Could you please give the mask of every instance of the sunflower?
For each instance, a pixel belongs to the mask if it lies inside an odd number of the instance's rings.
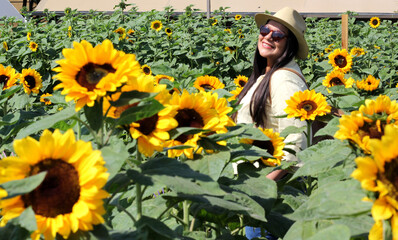
[[[165,31],[168,36],[171,36],[172,34],[172,30],[170,28],[166,28]]]
[[[70,25],[68,28],[68,33],[67,34],[70,39],[72,36],[72,28]]]
[[[244,87],[248,80],[248,78],[247,77],[242,75],[238,75],[234,80],[235,85],[239,87]]]
[[[283,136],[282,138],[278,132],[274,132],[273,129],[269,129],[259,128],[263,134],[269,138],[270,138],[270,140],[264,141],[248,139],[244,138],[239,141],[242,143],[244,143],[256,146],[263,149],[267,150],[274,158],[265,158],[261,157],[262,162],[266,165],[269,166],[277,166],[281,164],[282,156],[283,158],[284,154],[283,150],[285,146],[284,140]]]
[[[57,129],[52,134],[49,130],[45,130],[38,141],[30,137],[14,141],[14,150],[17,155],[0,160],[0,183],[21,179],[46,171],[46,176],[43,181],[37,188],[30,192],[10,199],[0,200],[0,206],[2,218],[0,225],[4,226],[8,221],[20,215],[27,207],[31,206],[35,214],[38,229],[31,234],[31,239],[39,239],[42,233],[45,239],[54,239],[58,234],[65,238],[79,230],[84,231],[92,230],[93,226],[104,222],[102,215],[106,213],[103,204],[103,199],[109,195],[102,189],[107,181],[109,175],[104,165],[104,161],[99,150],[93,150],[90,142],[76,141],[73,131],[69,129],[64,135]]]
[[[243,89],[243,87],[237,87],[229,93],[233,94],[234,95],[230,97],[229,96],[228,101],[232,101],[235,100],[240,93]]]
[[[212,27],[213,26],[217,24],[218,22],[218,20],[216,18],[212,17],[211,19],[210,17],[211,23]]]
[[[397,124],[398,122],[398,104],[395,100],[391,101],[389,97],[385,95],[380,95],[376,100],[366,99],[364,105],[361,105],[358,111],[354,111],[349,115],[343,115],[339,121],[339,130],[335,133],[334,137],[343,140],[347,139],[358,145],[365,153],[369,153],[369,139],[380,139],[384,134],[384,130],[385,126],[392,123]]]
[[[7,52],[9,50],[7,42],[3,41],[3,47]]]
[[[202,76],[198,77],[194,83],[194,87],[200,91],[209,91],[217,89],[223,89],[225,86],[217,77],[213,76],[205,75],[206,76]]]
[[[236,47],[232,46],[225,46],[224,49],[224,51],[229,51],[232,55],[232,53],[236,52]]]
[[[127,35],[131,35],[130,36],[134,34],[135,32],[135,30],[131,29],[130,28],[127,32]]]
[[[346,89],[347,88],[351,88],[354,82],[354,79],[351,78],[347,79],[344,78],[344,72],[341,71],[337,69],[338,70],[333,70],[332,72],[328,73],[324,80],[322,84],[327,88],[339,85],[344,85]],[[330,93],[330,91],[328,88],[328,92]]]
[[[242,29],[238,29],[237,33],[240,34],[244,33],[243,32]]]
[[[31,39],[31,32],[28,32],[26,36],[27,40],[30,41]]]
[[[242,34],[241,34],[237,37],[240,39],[244,38],[246,37]]]
[[[351,49],[350,54],[351,55],[355,57],[355,56],[357,57],[365,54],[365,50],[363,48],[355,47]]]
[[[151,23],[151,29],[153,29],[157,31],[160,31],[162,29],[163,25],[161,21],[157,20],[156,20],[152,22]]]
[[[4,90],[16,85],[17,80],[19,76],[15,69],[10,66],[4,67],[4,66],[0,64],[0,84],[2,85],[2,89]]]
[[[24,88],[25,93],[29,94],[32,92],[37,94],[42,87],[42,79],[41,75],[35,70],[33,69],[28,68],[30,69],[23,69],[22,72],[19,77],[20,77],[20,81]]]
[[[76,104],[75,108],[77,112],[86,105],[92,107],[97,99],[104,96],[109,92],[113,92],[124,83],[131,79],[137,78],[141,73],[140,65],[136,60],[135,55],[131,54],[126,54],[113,48],[113,44],[109,39],[94,47],[88,41],[82,40],[81,43],[73,42],[74,49],[64,49],[62,54],[66,57],[56,62],[60,65],[53,70],[59,73],[54,77],[62,82],[53,89],[58,89],[63,88],[62,94],[66,95],[66,101],[74,100]]]
[[[224,29],[224,32],[226,32],[230,34],[232,33],[231,29],[227,28],[228,29]]]
[[[235,20],[237,20],[237,21],[241,19],[242,17],[242,15],[238,14],[236,15],[235,16]]]
[[[372,17],[369,22],[369,24],[372,28],[376,28],[379,27],[381,22],[380,23],[380,18],[376,17]]]
[[[216,109],[212,108],[213,104],[211,99],[209,99],[209,95],[204,94],[203,92],[190,94],[185,89],[182,94],[174,93],[170,101],[171,105],[177,106],[177,113],[175,117],[178,123],[178,127],[193,127],[211,131],[219,129],[220,120],[219,115]],[[192,160],[194,152],[201,153],[202,149],[198,147],[198,141],[202,133],[198,133],[196,134],[181,134],[176,138],[166,142],[165,146],[170,148],[181,145],[190,146],[190,148],[182,149],[168,149],[168,157],[175,157],[180,156],[183,154]]]
[[[46,103],[44,104],[46,105],[51,105],[52,103],[50,99],[47,98],[54,95],[47,93],[46,94],[42,94],[40,98],[40,102]]]
[[[145,64],[146,65],[142,65],[141,68],[142,72],[146,75],[152,75],[152,73],[151,69],[149,65]]]
[[[38,48],[38,44],[32,41],[29,43],[29,49],[30,47],[31,51],[36,52]]]
[[[362,81],[357,81],[356,84],[356,86],[360,89],[368,91],[372,91],[378,88],[380,81],[380,79],[377,79],[371,75],[367,75],[369,76],[365,79],[360,80]]]
[[[156,82],[159,83],[160,83],[160,81],[164,79],[170,81],[170,82],[174,82],[175,81],[174,77],[169,76],[165,75],[156,75],[155,78]]]
[[[398,216],[397,212],[398,208],[398,187],[397,183],[398,161],[398,141],[396,137],[398,133],[398,128],[393,125],[387,125],[385,128],[385,134],[379,139],[372,139],[369,144],[370,148],[371,156],[361,157],[356,158],[357,169],[355,169],[351,175],[360,182],[363,189],[374,192],[377,197],[374,202],[371,211],[372,216],[375,221],[375,224],[372,228],[369,234],[369,239],[383,239],[379,237],[383,230],[383,225],[381,221],[386,220],[391,222],[392,228],[393,239],[398,238],[398,228],[397,224]]]
[[[228,102],[226,98],[219,98],[217,93],[209,92],[202,92],[206,97],[206,99],[210,100],[211,104],[210,109],[215,109],[218,115],[218,117],[220,121],[218,125],[211,130],[215,131],[217,133],[225,133],[228,131],[226,127],[232,126],[236,125],[232,119],[228,114],[233,110],[233,108],[228,106]]]
[[[296,117],[301,119],[301,121],[306,120],[315,120],[315,117],[325,115],[331,111],[331,107],[327,104],[326,99],[321,93],[316,93],[315,90],[307,90],[303,91],[296,92],[289,100],[286,100],[287,106],[284,111],[288,114],[287,118],[291,118]]]
[[[352,65],[352,56],[348,53],[346,49],[336,49],[331,53],[329,55],[329,62],[334,68],[335,69],[339,69],[345,73],[349,71],[351,69]]]
[[[126,37],[126,29],[122,27],[120,27],[115,30],[113,31],[118,34],[119,34],[119,40],[125,39]]]

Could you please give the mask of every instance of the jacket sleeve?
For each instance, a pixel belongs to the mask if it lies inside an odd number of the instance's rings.
[[[286,115],[286,112],[284,110],[287,106],[286,100],[290,99],[294,94],[299,91],[303,91],[307,89],[306,85],[302,79],[296,74],[290,71],[286,70],[278,70],[272,75],[271,82],[271,89],[270,110],[271,114],[268,113],[270,117],[275,116],[279,116]],[[292,134],[288,135],[284,141],[286,145],[285,144],[285,148],[293,149],[296,153],[299,151],[307,147],[306,135],[303,133],[296,134]],[[306,122],[299,119],[284,117],[286,118],[275,118],[268,120],[271,121],[275,131],[282,132],[286,127],[291,126],[301,127],[306,126]],[[302,165],[299,159],[295,155],[285,151],[285,155],[283,160],[288,161],[298,161],[297,167]]]

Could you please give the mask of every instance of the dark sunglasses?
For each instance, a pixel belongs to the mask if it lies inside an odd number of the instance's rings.
[[[280,31],[276,30],[272,30],[267,26],[264,25],[260,27],[260,33],[263,37],[267,36],[270,32],[272,32],[271,37],[273,41],[278,42],[287,36],[286,35],[286,34]]]

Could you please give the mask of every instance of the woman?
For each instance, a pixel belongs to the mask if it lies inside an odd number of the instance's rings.
[[[249,79],[244,88],[238,97],[238,102],[242,105],[235,116],[236,123],[254,123],[257,127],[270,128],[277,132],[281,132],[288,126],[294,126],[301,127],[307,123],[291,118],[273,118],[277,116],[285,115],[286,102],[295,92],[307,90],[307,86],[298,64],[294,60],[295,57],[305,59],[308,54],[308,47],[303,35],[306,28],[305,21],[297,11],[289,7],[285,7],[273,15],[264,14],[260,13],[255,15],[255,21],[260,30],[253,65],[253,71]],[[291,134],[284,140],[287,143],[293,142],[297,144],[285,146],[297,151],[306,147],[305,135],[304,134]],[[266,177],[277,180],[283,177],[288,172],[280,170],[276,170]],[[284,161],[300,161],[292,154],[285,152]]]
[[[252,74],[238,98],[241,107],[235,116],[236,123],[254,123],[257,127],[270,128],[279,133],[289,126],[295,126],[300,127],[305,126],[306,123],[296,119],[289,118],[275,118],[275,116],[285,115],[286,102],[295,92],[307,90],[307,86],[304,78],[298,65],[294,60],[295,57],[305,59],[308,54],[308,46],[304,37],[304,32],[306,28],[305,21],[297,11],[289,7],[285,7],[273,15],[264,14],[260,13],[255,15],[255,21],[260,30],[255,54]],[[285,139],[285,143],[295,143],[295,145],[286,145],[286,148],[290,148],[296,152],[306,147],[306,139],[304,134],[291,134]],[[267,177],[276,181],[287,175],[287,171],[283,170],[276,170],[267,175]],[[260,236],[260,229],[247,227],[246,232],[249,239]],[[284,161],[300,161],[292,153],[285,152]],[[271,239],[270,235],[266,237]],[[299,162],[296,166],[300,166]]]

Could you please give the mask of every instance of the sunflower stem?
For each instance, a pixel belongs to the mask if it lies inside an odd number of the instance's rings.
[[[307,122],[307,136],[306,134],[307,140],[307,148],[311,146],[312,144],[312,121],[310,120],[306,120]]]
[[[142,216],[142,198],[141,185],[138,183],[136,183],[136,197],[135,202],[136,200],[137,214],[137,220],[139,220]]]
[[[184,229],[185,231],[189,231],[189,204],[187,200],[184,200],[183,203],[183,217]]]

